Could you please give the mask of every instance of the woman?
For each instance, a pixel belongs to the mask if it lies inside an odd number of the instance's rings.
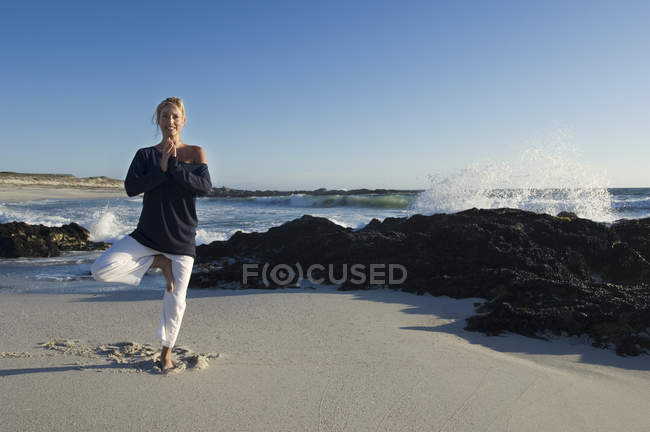
[[[92,264],[91,273],[96,280],[107,282],[119,282],[137,286],[149,268],[160,268],[166,280],[166,285],[158,331],[162,344],[160,363],[161,370],[165,372],[175,367],[171,357],[171,351],[176,341],[186,306],[185,298],[195,256],[195,234],[198,221],[195,206],[196,197],[206,195],[212,187],[205,154],[201,147],[188,145],[182,142],[180,133],[186,121],[184,106],[179,98],[171,97],[162,101],[155,110],[155,121],[162,133],[162,141],[155,146],[142,148],[138,150],[130,166],[125,181],[125,189],[129,197],[144,193],[142,210],[137,227],[133,232],[111,246]]]

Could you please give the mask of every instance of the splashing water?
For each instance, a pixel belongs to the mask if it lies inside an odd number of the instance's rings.
[[[92,241],[100,241],[113,242],[132,231],[116,214],[111,211],[104,209],[104,210],[94,212],[93,217],[94,222],[91,225],[89,230],[90,232],[89,239]]]
[[[196,245],[204,244],[208,244],[216,240],[223,241],[228,240],[229,236],[223,233],[214,233],[204,229],[197,229],[196,234]]]
[[[613,210],[612,197],[607,189],[610,183],[605,173],[581,161],[578,152],[573,148],[561,143],[540,147],[525,149],[517,160],[494,163],[475,163],[466,168],[447,176],[433,175],[429,177],[431,188],[419,195],[411,211],[425,214],[458,212],[474,207],[488,209],[507,207],[555,215],[561,211],[571,211],[581,217],[599,221],[608,222],[616,219]]]

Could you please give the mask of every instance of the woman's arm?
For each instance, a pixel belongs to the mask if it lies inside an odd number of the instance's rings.
[[[205,196],[212,188],[211,180],[207,164],[206,163],[207,160],[204,152],[202,148],[198,147],[197,152],[197,158],[200,162],[200,165],[191,171],[183,168],[178,164],[178,160],[176,156],[169,157],[167,171],[175,181],[179,183],[186,189],[198,196]]]
[[[144,159],[142,150],[138,150],[130,166],[124,183],[126,192],[129,197],[135,196],[141,193],[150,191],[166,180],[166,176],[159,166],[155,165],[151,167],[147,167],[146,161]]]

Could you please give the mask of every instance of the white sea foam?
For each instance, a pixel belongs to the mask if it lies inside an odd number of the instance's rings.
[[[92,218],[93,221],[89,228],[90,233],[89,240],[97,242],[101,241],[108,242],[112,242],[123,237],[133,230],[133,227],[128,226],[120,217],[111,211],[103,209],[105,210],[95,211]]]
[[[314,214],[314,216],[324,217],[336,224],[343,227],[347,228],[351,228],[355,230],[360,229],[364,227],[369,223],[372,218],[366,215],[360,214],[348,213],[350,214],[338,214],[334,216],[330,216],[323,214]]]
[[[327,217],[328,220],[340,226],[346,227],[350,227],[347,223],[339,219],[332,217]]]
[[[410,211],[414,212],[427,214],[456,212],[475,207],[485,209],[508,207],[556,215],[559,211],[571,211],[582,217],[600,221],[611,221],[617,218],[613,212],[612,197],[607,189],[610,183],[605,172],[594,167],[583,161],[575,149],[561,142],[555,142],[548,145],[526,149],[515,160],[498,162],[475,163],[459,171],[446,176],[434,174],[430,178],[431,188],[420,194]]]
[[[20,205],[4,204],[0,204],[0,223],[6,223],[15,221],[22,222],[29,224],[41,224],[47,226],[60,226],[72,222],[71,218],[57,214],[44,214],[28,207],[29,201]]]
[[[650,196],[645,198],[629,198],[620,200],[616,203],[618,207],[623,208],[627,208],[650,209]]]
[[[197,229],[196,234],[195,240],[197,245],[208,244],[214,241],[224,241],[228,239],[234,232],[229,234],[214,232],[204,229]]]

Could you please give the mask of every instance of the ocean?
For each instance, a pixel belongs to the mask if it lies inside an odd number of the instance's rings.
[[[632,219],[650,217],[650,188],[560,188],[538,189],[529,188],[499,189],[461,188],[457,184],[452,188],[439,183],[437,187],[417,193],[313,196],[300,194],[273,197],[229,198],[199,198],[196,203],[199,222],[196,239],[197,244],[205,244],[217,240],[228,240],[236,231],[261,232],[306,214],[323,217],[343,226],[360,229],[374,218],[381,220],[387,217],[407,217],[414,214],[450,213],[474,207],[483,208],[511,207],[554,215],[561,211],[573,211],[579,216],[606,223],[625,218]],[[112,242],[131,232],[137,224],[142,202],[140,197],[72,200],[68,199],[50,199],[20,202],[0,202],[0,223],[15,221],[53,226],[75,222],[87,228],[93,241]],[[34,258],[0,259],[0,292],[95,293],[133,288],[125,285],[100,283],[93,280],[89,272],[91,263],[101,252],[72,252],[56,258]],[[149,272],[138,289],[160,289],[165,285],[160,272]]]

